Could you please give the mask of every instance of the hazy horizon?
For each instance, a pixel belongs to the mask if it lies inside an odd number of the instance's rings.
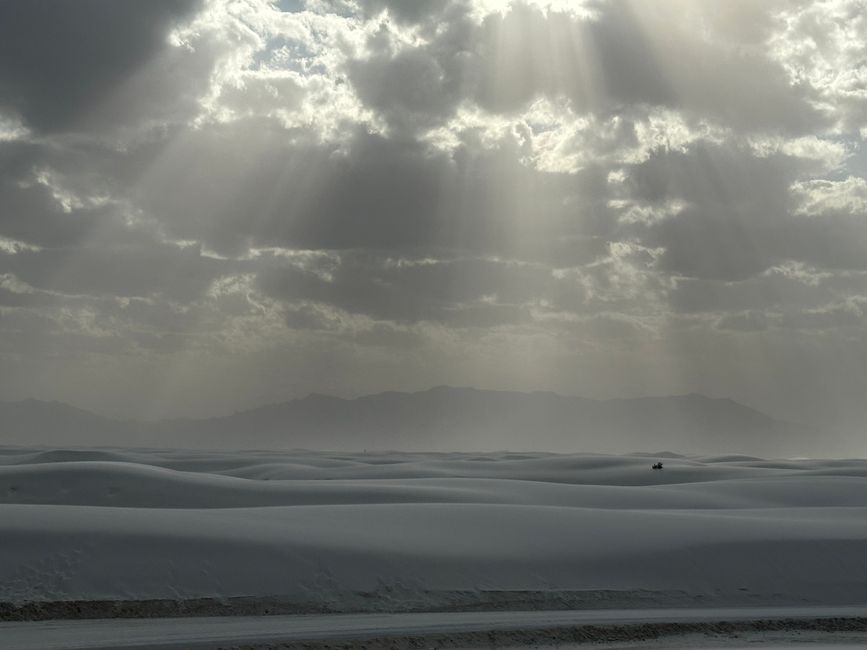
[[[853,446],[863,436],[867,405],[867,19],[862,0],[703,2],[684,0],[429,0],[184,0],[44,2],[12,0],[0,5],[0,401],[55,400],[115,418],[152,419],[220,415],[317,393],[348,397],[449,385],[605,399],[697,394],[729,398],[785,421],[847,432]]]
[[[397,388],[367,393],[353,393],[341,394],[315,391],[279,398],[273,401],[252,403],[229,410],[219,410],[177,417],[181,419],[204,419],[227,416],[247,411],[299,401],[318,396],[348,401],[391,394],[404,394],[409,395],[434,392],[443,389],[461,391],[474,391],[482,393],[512,393],[526,395],[549,394],[568,399],[572,398],[597,402],[676,398],[697,396],[713,400],[729,400],[775,419],[784,420],[753,405],[733,399],[724,395],[708,395],[696,392],[673,394],[647,394],[627,396],[614,396],[602,398],[594,398],[583,395],[569,394],[546,390],[526,390],[494,389],[475,386],[440,384],[410,390]],[[113,419],[152,420],[175,419],[171,417],[143,418],[124,418],[84,407],[78,404],[60,400],[44,399],[37,396],[29,396],[18,399],[0,401],[10,403],[30,401],[46,403],[56,403],[91,412],[97,415]],[[797,421],[788,421],[793,424],[805,424]]]

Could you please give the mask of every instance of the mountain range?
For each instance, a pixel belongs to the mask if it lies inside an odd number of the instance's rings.
[[[0,444],[64,447],[82,446],[281,449],[295,448],[364,450],[372,449],[451,451],[513,450],[517,451],[596,452],[668,451],[691,454],[743,454],[763,456],[826,455],[834,448],[827,435],[811,427],[781,421],[735,401],[692,394],[678,396],[599,400],[540,392],[527,393],[441,386],[418,392],[386,392],[350,399],[318,394],[214,418],[143,421],[111,419],[58,402],[31,400],[0,402]]]

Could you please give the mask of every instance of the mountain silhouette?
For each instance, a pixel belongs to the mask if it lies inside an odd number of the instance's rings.
[[[318,394],[220,417],[153,421],[113,420],[57,402],[30,400],[0,403],[0,444],[55,446],[179,447],[284,449],[293,448],[362,450],[377,449],[450,451],[523,450],[567,452],[627,452],[667,450],[690,454],[811,455],[829,453],[829,440],[814,428],[781,421],[735,401],[692,394],[678,396],[601,400],[564,396],[548,392],[527,393],[441,386],[418,392],[386,392],[350,399]]]

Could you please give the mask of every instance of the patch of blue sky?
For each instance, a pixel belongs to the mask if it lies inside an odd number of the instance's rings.
[[[295,13],[303,11],[306,9],[306,4],[305,0],[277,0],[276,5],[281,11],[289,13]]]

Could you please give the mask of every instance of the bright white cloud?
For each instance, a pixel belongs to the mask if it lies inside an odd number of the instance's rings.
[[[793,197],[797,202],[796,213],[811,216],[821,215],[829,212],[844,213],[863,216],[867,219],[867,179],[851,176],[842,181],[820,180],[813,180],[796,183],[792,188]]]

